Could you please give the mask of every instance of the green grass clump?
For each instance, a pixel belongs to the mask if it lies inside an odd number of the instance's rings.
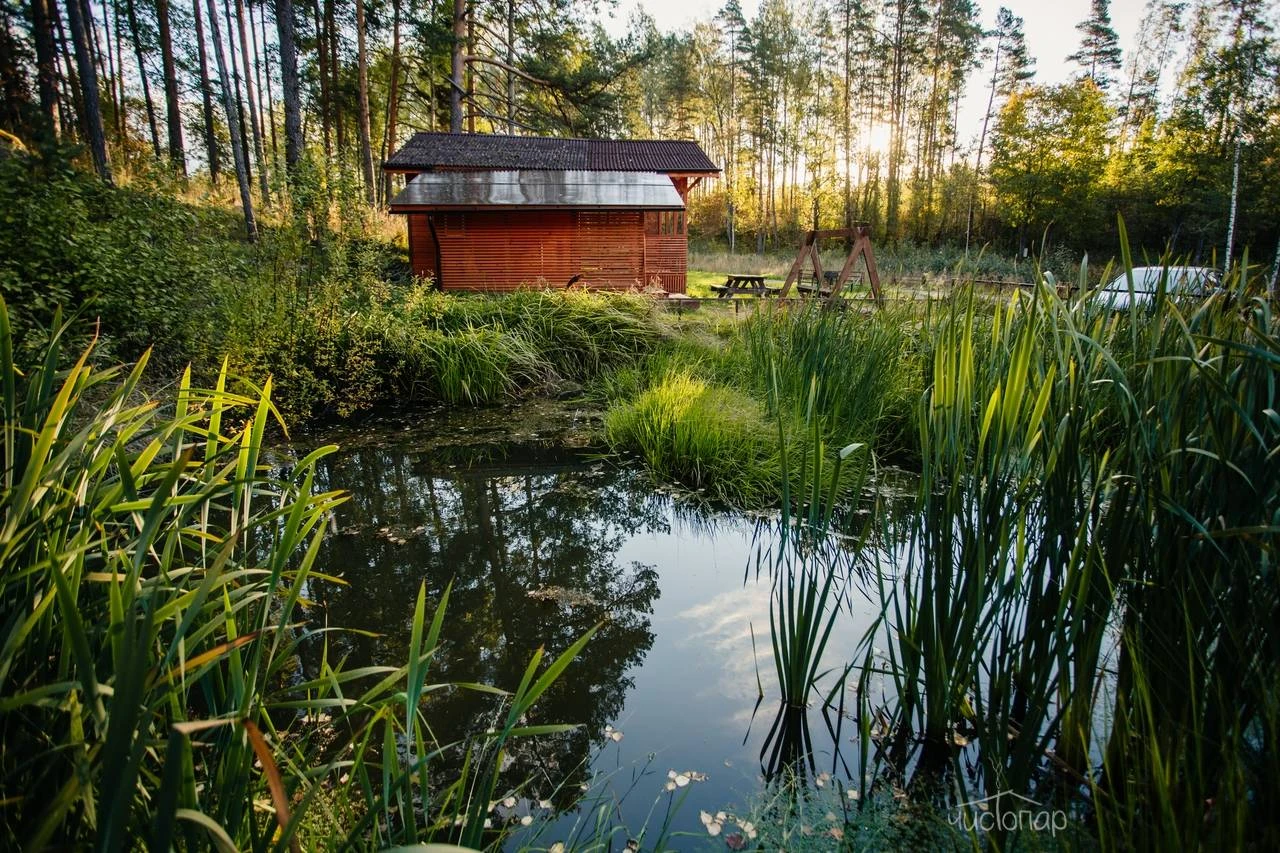
[[[821,305],[808,305],[779,310],[762,310],[747,318],[731,345],[731,362],[741,365],[739,382],[762,396],[776,393],[779,404],[799,415],[811,406],[812,378],[820,379],[812,406],[822,417],[826,435],[835,443],[863,442],[876,448],[877,453],[887,455],[913,449],[915,441],[912,411],[924,385],[920,320],[908,309],[883,309],[870,314],[849,310],[831,310]]]
[[[686,372],[674,372],[640,393],[635,399],[609,410],[605,419],[605,438],[613,449],[637,452],[655,476],[707,492],[714,498],[738,505],[758,505],[775,489],[781,474],[777,427],[757,400],[736,389],[713,385]]]

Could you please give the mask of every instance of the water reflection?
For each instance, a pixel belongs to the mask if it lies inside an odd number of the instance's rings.
[[[311,627],[333,625],[357,630],[330,635],[330,660],[345,658],[345,667],[404,663],[418,586],[425,582],[431,607],[453,581],[442,645],[428,682],[481,682],[513,689],[534,650],[543,645],[550,660],[599,621],[603,626],[562,679],[540,700],[529,723],[582,723],[574,732],[519,741],[502,784],[534,780],[521,794],[565,808],[589,781],[594,802],[605,802],[618,822],[636,829],[680,799],[670,828],[706,834],[698,814],[754,802],[783,767],[803,764],[810,780],[818,773],[850,775],[839,753],[857,745],[841,691],[824,708],[822,699],[851,660],[874,612],[844,584],[854,573],[847,568],[835,600],[840,611],[821,669],[831,671],[805,714],[785,716],[769,737],[781,693],[770,635],[776,520],[709,512],[657,493],[644,473],[602,462],[536,436],[523,443],[474,443],[483,431],[470,423],[458,441],[423,451],[441,427],[435,420],[414,431],[386,430],[320,462],[320,487],[348,490],[353,497],[340,508],[318,564],[348,585],[317,584],[312,590]],[[493,725],[493,697],[459,689],[430,693],[422,708],[438,742],[450,744]],[[567,826],[585,812],[570,810],[546,830],[548,843],[569,838]],[[439,780],[456,778],[463,754],[455,748],[437,762]],[[669,770],[699,780],[671,792]]]
[[[340,574],[347,586],[320,585],[312,621],[317,627],[326,622],[367,633],[344,632],[331,642],[330,657],[346,657],[348,667],[405,661],[417,588],[425,581],[429,601],[438,601],[448,583],[453,583],[443,646],[432,665],[433,681],[481,682],[510,688],[518,684],[532,651],[544,645],[551,660],[599,621],[603,626],[570,669],[539,702],[529,723],[571,722],[584,724],[574,732],[537,739],[516,752],[511,778],[542,778],[550,782],[538,798],[552,796],[552,784],[583,771],[607,724],[618,717],[634,680],[628,675],[654,643],[650,617],[659,591],[656,567],[638,560],[619,565],[618,550],[631,536],[667,529],[669,522],[660,502],[602,463],[588,464],[571,451],[530,448],[482,451],[460,464],[395,448],[365,447],[326,458],[321,464],[322,486],[350,490],[352,498],[336,515],[336,534],[327,538],[321,564]],[[452,743],[472,732],[495,711],[491,697],[453,689],[432,694],[423,705],[438,742]]]

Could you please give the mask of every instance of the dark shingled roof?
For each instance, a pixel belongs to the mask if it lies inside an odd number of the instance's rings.
[[[421,171],[437,169],[554,170],[716,173],[720,171],[695,142],[668,140],[601,140],[514,136],[490,134],[458,134],[420,131],[384,163],[384,169],[395,171]]]

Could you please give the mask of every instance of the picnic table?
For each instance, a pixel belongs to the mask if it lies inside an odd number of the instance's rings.
[[[717,294],[717,298],[731,298],[736,295],[765,296],[776,291],[767,287],[764,275],[736,274],[729,274],[724,285],[712,285],[711,289]]]

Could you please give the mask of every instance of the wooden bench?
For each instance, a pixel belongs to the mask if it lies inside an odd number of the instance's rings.
[[[833,270],[823,272],[823,281],[820,286],[815,275],[811,275],[808,282],[797,282],[796,287],[802,293],[810,295],[830,296],[837,280],[839,273]],[[854,274],[846,283],[846,288],[856,288],[862,284],[862,274]]]
[[[731,298],[737,295],[746,295],[758,297],[769,295],[773,290],[767,287],[764,275],[729,274],[724,285],[712,285],[711,289],[717,294],[717,298]]]

